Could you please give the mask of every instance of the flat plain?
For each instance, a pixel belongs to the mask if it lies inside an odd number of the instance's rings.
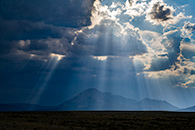
[[[157,129],[163,130],[167,129],[176,130],[195,130],[195,112],[181,112],[147,111],[64,111],[58,112],[0,112],[0,130],[18,130],[29,129],[36,130],[43,129],[47,130],[60,129],[97,129],[108,130],[106,129],[112,130],[117,129],[121,130],[138,129],[146,130]]]

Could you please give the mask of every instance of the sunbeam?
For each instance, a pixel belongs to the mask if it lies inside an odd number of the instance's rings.
[[[158,108],[161,110],[178,110],[195,105],[195,18],[194,10],[195,2],[184,1],[180,0],[175,1],[163,0],[61,0],[57,0],[52,2],[47,0],[33,2],[32,0],[21,0],[16,2],[15,0],[1,1],[0,16],[0,76],[1,80],[0,87],[0,103],[27,103],[45,105],[56,105],[62,110],[91,110],[91,108],[101,110],[115,108],[123,110],[123,104],[125,110],[148,110]],[[95,94],[88,94],[93,91]],[[152,108],[147,103],[151,103]],[[166,104],[169,108],[165,109]],[[153,105],[157,102],[158,105]]]
[[[121,62],[124,57],[130,56],[128,58],[133,60],[133,65],[135,70],[134,74],[129,77],[126,74],[125,79],[126,79],[135,77],[137,82],[134,84],[127,84],[121,88],[125,90],[127,86],[129,86],[128,91],[132,91],[131,90],[132,85],[136,85],[136,89],[134,91],[136,95],[135,99],[140,100],[146,98],[156,99],[163,100],[167,99],[167,94],[165,91],[169,90],[171,95],[175,95],[174,90],[167,87],[175,86],[178,85],[178,79],[181,75],[176,73],[179,72],[182,67],[178,61],[179,56],[178,54],[182,55],[181,52],[180,47],[182,39],[180,36],[175,36],[179,31],[179,29],[171,30],[167,26],[175,22],[179,22],[179,18],[171,23],[169,22],[163,22],[169,19],[168,17],[174,17],[173,14],[164,14],[168,16],[154,16],[154,18],[150,18],[154,10],[154,5],[159,2],[162,7],[167,8],[167,10],[174,11],[173,7],[167,5],[162,1],[154,1],[149,2],[149,3],[145,1],[141,2],[136,0],[131,1],[127,0],[123,2],[110,2],[105,0],[103,1],[96,0],[93,5],[92,15],[90,19],[91,21],[91,25],[82,28],[82,29],[75,32],[76,35],[71,43],[74,46],[76,42],[80,47],[80,35],[85,35],[84,39],[84,43],[88,43],[92,47],[90,52],[93,58],[101,62],[99,67],[100,67],[99,75],[95,75],[96,78],[100,77],[97,85],[100,90],[105,91],[112,91],[113,87],[109,87],[106,80],[114,80],[114,78],[122,74],[115,73],[114,66],[118,66],[114,61],[120,58]],[[135,27],[133,21],[135,17],[139,17],[146,14],[146,20],[147,20],[155,24],[161,24],[166,27],[160,31],[158,27],[154,30],[142,30],[138,27]],[[128,70],[130,66],[129,67],[121,65],[120,71],[122,71],[125,76],[125,74],[122,70],[124,69]],[[194,83],[193,79],[183,84],[186,88],[188,84]],[[126,17],[130,17],[128,21],[122,21],[122,17]],[[190,18],[187,16],[181,16],[180,18]],[[114,81],[110,81],[109,85],[113,84]],[[152,21],[157,17],[158,21]],[[166,75],[172,76],[167,78]],[[110,74],[110,70],[114,71]],[[94,38],[95,39],[91,39],[90,36]],[[159,13],[154,15],[160,15]],[[128,97],[132,97],[132,95]]]
[[[27,102],[33,103],[37,104],[40,98],[42,93],[43,93],[46,88],[45,88],[53,73],[53,72],[57,66],[57,65],[61,59],[62,60],[65,56],[64,55],[54,54],[56,53],[51,53],[50,56],[51,57],[45,69],[45,73],[43,73],[39,80],[34,88],[32,92],[27,99],[26,103]]]

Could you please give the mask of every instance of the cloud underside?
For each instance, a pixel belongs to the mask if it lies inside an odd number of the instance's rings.
[[[147,78],[171,80],[170,81],[171,86],[190,87],[194,87],[195,79],[194,75],[195,69],[195,58],[194,54],[195,50],[193,35],[195,28],[195,24],[187,21],[180,27],[178,23],[182,20],[191,18],[191,16],[185,16],[183,12],[177,13],[175,8],[164,3],[163,0],[151,0],[150,2],[133,0],[134,1],[116,2],[107,1],[108,5],[104,5],[100,0],[92,1],[91,0],[83,1],[69,0],[65,2],[61,1],[56,1],[56,5],[51,4],[45,5],[38,2],[29,3],[21,0],[21,3],[25,4],[26,9],[26,13],[21,13],[20,7],[21,5],[16,2],[16,8],[12,11],[7,11],[15,1],[9,2],[1,2],[5,7],[1,9],[0,24],[1,33],[0,38],[1,54],[0,58],[8,58],[17,57],[17,60],[32,60],[47,63],[54,57],[59,62],[67,61],[67,59],[83,57],[88,58],[90,62],[97,62],[99,63],[111,61],[112,64],[118,64],[113,69],[119,69],[120,64],[116,62],[121,58],[134,65],[135,67],[130,66],[131,70],[140,75],[143,75]],[[36,10],[32,7],[40,5],[44,5],[44,6]],[[146,24],[150,26],[144,30],[140,26]],[[136,19],[139,19],[140,27],[136,24]],[[129,69],[127,65],[124,69]]]
[[[185,16],[183,12],[178,13],[180,14],[174,15],[175,10],[172,6],[168,6],[167,4],[162,1],[158,0],[153,0],[150,2],[150,6],[148,10],[147,9],[146,20],[148,21],[155,25],[158,25],[167,26],[171,24],[175,24],[179,22],[181,19],[190,18],[192,17],[190,16]]]

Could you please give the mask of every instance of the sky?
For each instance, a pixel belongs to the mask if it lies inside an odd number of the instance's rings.
[[[101,0],[23,0],[0,0],[0,103],[31,103],[43,105],[57,105],[69,99],[87,88],[96,88],[103,92],[108,92],[128,98],[139,100],[146,98],[161,100],[165,100],[174,105],[181,108],[189,107],[195,105],[195,13],[195,2],[191,0]]]

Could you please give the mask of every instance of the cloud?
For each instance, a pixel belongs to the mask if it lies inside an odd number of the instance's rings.
[[[66,55],[54,54],[56,53],[52,53],[51,52],[50,57],[55,58],[56,58],[57,62],[58,61],[62,60],[65,56]]]
[[[118,3],[115,9],[114,7],[111,11],[110,7],[100,4],[102,3],[98,0],[93,3],[94,6],[91,17],[91,25],[82,27],[81,29],[58,27],[54,25],[50,24],[45,24],[45,22],[34,22],[26,20],[7,20],[3,19],[7,25],[4,34],[6,35],[9,33],[14,36],[9,36],[13,39],[6,38],[0,45],[5,53],[9,54],[24,54],[26,58],[30,57],[31,60],[40,60],[47,61],[50,57],[51,53],[52,54],[66,55],[66,57],[83,55],[84,56],[92,56],[96,57],[100,59],[99,57],[113,56],[126,56],[139,55],[147,52],[147,47],[140,37],[140,35],[135,27],[130,24],[126,24],[122,25],[117,17],[117,16],[121,14],[121,9],[117,8],[122,6]],[[54,33],[58,34],[59,37],[55,37]],[[15,33],[19,30],[22,34]],[[51,35],[46,33],[52,31]],[[14,28],[13,28],[9,25],[14,25]],[[21,25],[25,25],[24,27]],[[31,34],[35,33],[35,35]]]
[[[31,41],[29,40],[23,41],[25,40],[19,40],[18,44],[19,44],[21,48],[25,47],[29,45],[30,45]]]
[[[90,16],[91,24],[91,25],[87,27],[90,29],[95,27],[93,26],[100,25],[101,21],[106,19],[108,20],[112,20],[117,21],[120,19],[117,19],[117,16],[121,14],[122,10],[121,9],[122,5],[119,3],[114,4],[114,5],[112,4],[111,6],[103,5],[100,0],[96,0],[93,5],[94,8],[93,9],[91,13],[91,18]]]
[[[2,29],[0,37],[0,42],[1,58],[6,57],[13,60],[15,55],[16,60],[30,60],[36,62],[41,62],[46,63],[53,58],[63,63],[58,66],[66,70],[70,69],[76,71],[93,71],[96,69],[102,71],[102,64],[106,63],[106,71],[113,72],[125,72],[130,69],[132,73],[145,74],[147,79],[153,78],[166,79],[175,77],[178,82],[175,85],[174,82],[170,81],[175,86],[179,85],[183,87],[191,87],[194,82],[193,74],[194,76],[194,61],[194,53],[193,36],[194,24],[186,21],[183,27],[178,27],[177,23],[182,19],[187,18],[182,12],[177,15],[173,6],[169,6],[161,0],[152,0],[150,3],[144,0],[140,1],[134,0],[136,1],[111,2],[107,5],[103,2],[99,0],[93,1],[72,0],[64,1],[58,1],[50,3],[47,5],[41,5],[40,10],[31,9],[41,1],[29,5],[33,2],[24,2],[29,9],[24,8],[23,11],[26,10],[26,14],[19,14],[22,12],[19,9],[20,5],[16,5],[15,11],[8,12],[9,16],[6,16],[4,11],[1,15],[1,19],[0,28]],[[41,13],[46,12],[47,6],[49,15],[45,16]],[[29,10],[32,10],[32,17],[28,18]],[[96,76],[97,78],[99,74],[93,73],[91,74]],[[14,3],[3,2],[5,5]],[[140,26],[146,26],[150,25],[144,29]],[[123,63],[123,68],[119,67]],[[160,27],[154,25],[156,25],[163,25]],[[136,20],[140,22],[136,24]],[[41,2],[47,2],[45,0]],[[170,24],[176,24],[173,26]]]
[[[68,50],[71,46],[67,39],[66,38],[56,39],[48,38],[48,39],[32,40],[31,39],[31,44],[24,48],[22,50],[29,53],[30,54],[34,54],[38,56],[42,56],[50,58],[51,57],[55,57],[55,56],[59,57],[58,59],[64,58],[62,56],[66,55],[67,53],[68,55]],[[55,54],[57,55],[54,55]]]
[[[134,5],[135,5],[138,0],[126,0],[126,7],[128,7],[128,8]]]
[[[151,4],[154,5],[149,12],[148,11],[145,18],[150,17],[148,20],[154,25],[162,25],[162,31],[140,30],[139,33],[143,41],[147,44],[148,52],[141,55],[131,56],[129,58],[133,58],[134,64],[140,67],[136,67],[137,70],[139,68],[138,75],[143,74],[146,78],[151,79],[159,80],[163,79],[169,82],[170,86],[181,87],[186,88],[190,88],[194,87],[195,83],[194,72],[195,68],[194,59],[194,42],[193,35],[194,27],[193,23],[185,22],[183,27],[179,26],[178,28],[177,23],[180,18],[183,19],[183,16],[179,18],[179,16],[181,13],[175,16],[173,15],[175,11],[173,7],[169,6],[162,1],[161,2],[153,1],[155,3]],[[174,26],[170,24],[175,24]]]
[[[119,3],[115,4],[115,6],[111,5],[112,6],[102,5],[102,3],[98,0],[94,1],[94,9],[92,13],[91,19],[92,23],[90,26],[83,27],[82,29],[75,32],[75,37],[73,41],[71,42],[73,46],[71,51],[78,54],[88,55],[101,56],[107,56],[111,55],[118,56],[129,56],[142,54],[147,52],[147,48],[146,44],[142,41],[138,32],[139,29],[134,27],[134,26],[129,23],[120,23],[120,19],[116,17],[119,15],[123,15],[121,11],[122,10],[117,7],[121,7],[123,6]]]
[[[195,23],[187,22],[184,24],[184,29],[185,29],[192,32],[193,31],[195,30]]]
[[[165,21],[170,19],[172,18],[171,14],[172,16],[172,11],[174,11],[172,7],[171,9],[169,6],[169,8],[164,5],[160,5],[160,3],[155,3],[152,8],[149,14],[151,17],[151,19],[156,19],[160,21]]]
[[[192,43],[183,43],[182,45],[181,43],[181,48],[183,56],[188,59],[192,59],[193,57],[194,55],[195,57],[195,45]]]
[[[169,68],[170,69],[172,65],[176,65],[174,64],[178,61],[177,58],[179,56],[180,52],[180,43],[182,40],[182,38],[178,36],[177,35],[178,32],[175,33],[166,35],[167,36],[162,36],[158,38],[156,37],[159,41],[149,41],[153,44],[149,44],[151,50],[148,55],[150,57],[146,58],[149,60],[150,58],[150,62],[148,62],[150,67],[150,68],[147,69],[150,71],[155,71],[164,70]],[[155,42],[158,45],[156,46],[154,46]],[[161,46],[161,49],[155,47],[159,47],[158,46]]]
[[[182,36],[187,38],[191,39],[192,35],[193,37],[193,32],[195,29],[195,23],[192,23],[188,21],[189,22],[185,22],[183,27],[182,30]]]
[[[81,49],[83,53],[84,54],[98,56],[105,56],[109,55],[120,56],[126,56],[142,54],[146,52],[147,52],[147,47],[139,37],[139,34],[128,25],[124,27],[115,21],[111,20],[101,20],[100,25],[96,25],[95,27],[91,29],[86,29],[88,28],[83,29],[81,33],[78,34],[75,41],[74,40],[74,45],[71,49],[77,49],[73,52],[81,54]]]
[[[164,52],[166,49],[162,44],[161,42],[163,38],[163,36],[159,33],[154,31],[144,30],[140,30],[139,32],[142,37],[143,41],[146,42],[147,46],[148,45],[154,50],[159,53],[164,53]]]
[[[124,14],[129,15],[131,17],[130,20],[130,21],[136,17],[144,15],[147,7],[147,3],[144,1],[140,1],[138,4],[138,0],[127,0],[125,4],[125,8],[124,6],[123,9],[125,12]]]
[[[148,10],[147,9],[146,20],[148,21],[155,25],[158,25],[167,26],[171,24],[175,24],[179,22],[181,19],[190,18],[193,16],[185,16],[182,11],[178,14],[174,16],[173,13],[174,15],[175,9],[174,10],[173,6],[170,6],[163,2],[163,0],[153,0],[150,2],[150,6]]]
[[[50,37],[54,38],[58,38],[62,37],[64,31],[62,31],[67,29],[65,28],[59,27],[55,27],[55,26],[48,24],[43,23],[45,22],[36,22],[24,20],[8,20],[1,18],[0,19],[0,30],[1,28],[0,37],[1,41],[8,41],[19,40],[36,39],[42,39]]]
[[[99,59],[97,60],[103,61],[107,60],[108,56],[93,56],[94,59]]]
[[[194,44],[190,42],[190,38],[188,41],[182,34],[183,28],[167,27],[169,28],[165,28],[162,37],[160,37],[158,43],[164,46],[166,48],[161,51],[165,53],[165,55],[161,55],[160,57],[155,56],[156,52],[152,54],[146,54],[147,58],[142,56],[140,60],[139,57],[135,57],[135,61],[137,60],[141,61],[144,65],[145,67],[143,73],[144,74],[149,78],[156,79],[165,79],[169,82],[171,86],[179,87],[190,88],[194,87],[195,80],[194,75],[195,68],[195,64],[193,60],[194,52]],[[145,32],[141,32],[144,34],[145,38],[147,38]],[[154,42],[154,40],[150,40],[147,42]],[[150,47],[153,44],[149,44]],[[148,38],[151,39],[151,37]]]
[[[194,87],[195,83],[195,77],[194,73],[195,69],[195,63],[188,61],[184,61],[184,62],[176,64],[177,68],[173,65],[170,69],[168,69],[157,71],[153,71],[143,72],[150,78],[156,79],[160,79],[162,78],[168,80],[171,86],[179,87],[190,88]]]
[[[86,1],[80,0],[56,0],[55,2],[51,0],[44,0],[40,1],[38,0],[34,1],[30,0],[31,1],[22,0],[14,1],[16,0],[12,0],[8,1],[1,1],[1,5],[2,7],[0,12],[1,12],[0,16],[7,20],[24,20],[36,22],[40,21],[44,21],[45,23],[57,26],[65,26],[78,27],[83,26],[90,25],[90,18],[94,0],[84,0]]]
[[[56,58],[60,60],[64,57],[61,57],[69,53],[68,50],[69,48],[70,50],[71,46],[67,39],[65,38],[58,39],[54,38],[49,38],[47,39],[40,39],[26,40],[22,40],[9,42],[5,41],[6,42],[1,42],[0,47],[1,45],[0,51],[1,49],[1,58],[7,58],[7,59],[11,58],[10,60],[22,60],[20,61],[30,60],[47,61],[52,57]],[[13,59],[12,57],[16,56]],[[57,55],[54,55],[55,54]]]

